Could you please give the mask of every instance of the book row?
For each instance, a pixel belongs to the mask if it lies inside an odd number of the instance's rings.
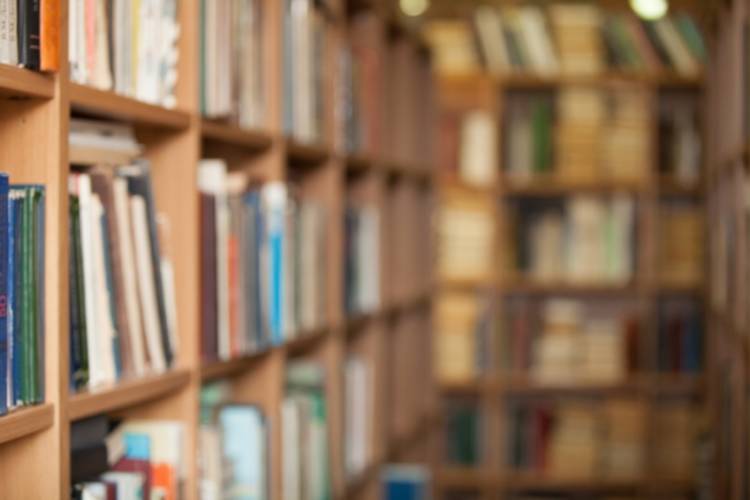
[[[23,67],[31,70],[56,71],[60,69],[59,49],[60,0],[3,0],[0,4],[0,64],[4,64]]]
[[[672,400],[659,403],[653,414],[653,427],[660,437],[659,444],[654,447],[649,447],[649,408],[642,400],[622,398],[605,401],[561,401],[557,402],[513,401],[507,411],[506,424],[509,438],[504,449],[504,462],[515,472],[535,473],[547,477],[574,479],[593,478],[639,479],[655,472],[660,479],[689,479],[699,469],[693,449],[701,429],[700,417],[696,415],[694,404],[686,400]],[[488,424],[473,401],[456,399],[448,402],[445,430],[446,438],[445,461],[455,465],[477,465],[484,462],[486,455],[485,428]]]
[[[705,43],[696,22],[687,13],[675,13],[654,21],[638,20],[635,15],[624,12],[610,12],[591,4],[568,4],[558,2],[544,8],[529,5],[499,8],[487,6],[476,9],[472,20],[438,20],[428,25],[428,36],[436,52],[438,70],[447,73],[467,73],[482,68],[494,75],[504,75],[515,71],[546,76],[560,74],[569,75],[596,74],[611,68],[624,71],[656,73],[665,69],[692,76],[700,73],[707,57]]]
[[[436,305],[435,317],[436,347],[436,374],[443,381],[471,381],[484,376],[499,375],[501,379],[527,380],[541,386],[586,386],[626,384],[644,373],[699,375],[704,367],[706,346],[704,313],[698,301],[685,297],[666,297],[658,302],[656,339],[646,335],[648,310],[636,299],[602,299],[585,301],[559,298],[539,299],[509,297],[497,306],[488,297],[464,292],[443,293]]]

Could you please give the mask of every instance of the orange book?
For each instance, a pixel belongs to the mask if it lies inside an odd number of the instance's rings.
[[[59,71],[60,67],[60,0],[41,0],[40,9],[40,30],[41,40],[40,69],[43,71]]]
[[[178,491],[177,478],[174,469],[169,464],[163,463],[153,463],[151,470],[152,480],[151,489],[154,490],[156,489],[164,492],[164,500],[178,500]]]

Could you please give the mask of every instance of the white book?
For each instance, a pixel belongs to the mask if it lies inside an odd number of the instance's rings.
[[[74,22],[71,29],[71,33],[74,33],[76,40],[75,46],[77,51],[76,59],[79,61],[78,68],[78,82],[84,84],[88,84],[90,76],[89,74],[87,48],[87,30],[82,28],[86,25],[86,11],[87,7],[86,0],[71,0],[71,3],[76,3],[75,13],[77,17]]]
[[[132,52],[132,41],[131,36],[133,31],[131,2],[127,0],[113,0],[112,8],[114,13],[114,19],[118,20],[113,25],[113,39],[114,89],[117,93],[128,96],[133,96],[133,89],[131,77],[131,71],[133,55]]]
[[[162,279],[168,337],[171,348],[174,353],[179,352],[179,337],[177,334],[177,310],[174,267],[171,260],[166,254],[162,254],[159,259],[161,279]],[[169,220],[166,215],[159,212],[156,216],[156,223],[159,229],[159,234],[164,234],[168,235],[170,230]],[[160,250],[164,252],[165,247],[161,245]]]
[[[493,183],[499,166],[497,152],[497,128],[493,117],[490,113],[479,110],[475,110],[466,114],[462,122],[459,168],[463,180],[471,185],[485,186]]]
[[[510,60],[503,32],[502,22],[497,8],[487,5],[481,5],[476,8],[474,16],[478,34],[478,36],[489,72],[495,75],[498,75],[510,69]]]
[[[198,189],[215,197],[215,203],[217,255],[217,268],[216,277],[218,349],[220,359],[229,359],[231,355],[231,346],[229,326],[229,271],[228,266],[229,236],[229,211],[227,195],[227,167],[223,160],[211,159],[200,160],[198,171]]]
[[[111,294],[107,285],[107,265],[105,259],[105,234],[102,225],[105,210],[97,194],[91,194],[91,230],[95,275],[95,294],[97,313],[94,334],[99,336],[99,346],[98,354],[102,361],[102,369],[106,382],[114,382],[117,378],[117,371],[115,357],[116,330],[114,323],[114,313],[111,303]]]
[[[315,140],[314,113],[314,83],[313,56],[314,49],[313,16],[312,7],[309,0],[292,0],[292,49],[294,54],[292,68],[292,77],[294,97],[293,102],[295,106],[293,114],[295,136],[301,141],[310,142]]]
[[[101,479],[115,484],[118,498],[131,499],[135,499],[142,498],[145,479],[142,473],[128,472],[110,471],[102,474]]]
[[[198,457],[199,463],[199,467],[201,474],[199,484],[200,499],[204,500],[222,500],[223,468],[222,459],[221,442],[219,432],[215,427],[206,425],[201,425],[199,429],[199,452]]]
[[[348,476],[353,477],[362,472],[367,467],[369,456],[369,444],[372,437],[369,432],[371,415],[373,409],[369,403],[371,393],[368,380],[369,376],[367,364],[360,357],[352,356],[346,360],[345,370],[345,468]]]
[[[95,6],[95,44],[96,72],[93,78],[92,85],[98,88],[106,90],[112,89],[112,75],[109,60],[110,47],[109,46],[108,20],[104,0],[97,0]]]
[[[304,498],[302,491],[301,441],[302,429],[301,431],[300,411],[298,401],[293,397],[288,397],[283,401],[281,410],[282,432],[282,496],[283,500],[300,500]]]
[[[92,324],[92,328],[87,328],[86,336],[87,344],[87,355],[89,362],[89,387],[96,387],[112,381],[107,378],[104,362],[104,358],[99,355],[103,343],[102,334],[94,325],[98,325],[98,315],[103,313],[98,311],[98,303],[96,295],[96,286],[97,282],[94,249],[92,194],[90,176],[82,174],[72,174],[71,179],[72,190],[78,194],[79,199],[80,235],[82,254],[84,288],[85,318],[87,326]]]
[[[106,485],[101,482],[92,482],[90,483],[84,483],[81,488],[81,500],[107,500],[107,494]]]
[[[138,279],[138,285],[146,342],[152,369],[159,374],[167,370],[165,355],[162,344],[157,307],[157,301],[151,257],[151,244],[148,229],[148,216],[145,201],[141,196],[135,195],[130,197],[130,205],[132,221],[135,257]]]
[[[309,203],[303,203],[300,208],[301,240],[301,264],[300,262],[302,280],[301,285],[301,327],[308,330],[317,326],[315,299],[318,292],[318,271],[316,263],[317,243],[317,225],[316,220],[317,214],[316,207]]]
[[[535,7],[523,7],[519,14],[519,25],[524,35],[526,41],[526,45],[534,67],[538,72],[548,75],[556,73],[559,69],[556,55],[549,36],[541,10]]]
[[[663,18],[654,22],[653,25],[659,38],[668,52],[671,60],[674,62],[677,71],[684,74],[696,74],[700,72],[700,66],[697,60],[693,56],[689,49],[675,27],[668,18]]]
[[[4,0],[8,2],[8,10],[7,8],[8,21],[7,64],[16,65],[19,63],[18,44],[18,28],[17,5],[16,0]]]
[[[142,320],[138,296],[137,275],[132,236],[132,226],[128,196],[127,183],[126,179],[115,177],[112,184],[115,213],[117,220],[119,247],[123,269],[123,288],[125,293],[123,298],[133,354],[133,364],[136,376],[144,376],[148,370],[144,340],[144,333],[142,329]]]
[[[11,1],[15,2],[17,0],[0,0],[0,64],[9,64],[9,16],[9,5]]]

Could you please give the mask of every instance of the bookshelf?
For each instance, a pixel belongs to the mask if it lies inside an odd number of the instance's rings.
[[[329,418],[331,485],[335,498],[372,498],[379,492],[379,466],[391,460],[429,460],[431,436],[437,420],[435,395],[431,389],[428,349],[430,332],[431,280],[427,224],[433,192],[428,126],[418,136],[414,131],[428,119],[429,96],[420,99],[423,108],[408,104],[414,95],[430,87],[430,60],[419,37],[403,24],[389,1],[331,2],[332,14],[325,22],[326,52],[321,63],[325,74],[324,135],[316,144],[298,141],[283,131],[282,50],[281,22],[283,2],[263,2],[263,71],[266,111],[262,124],[249,129],[201,116],[199,102],[199,0],[180,0],[178,16],[181,29],[175,109],[169,109],[71,81],[66,63],[58,74],[48,75],[0,65],[0,160],[15,182],[45,183],[47,190],[46,262],[45,403],[18,410],[0,419],[0,467],[6,480],[0,487],[0,498],[68,498],[70,490],[70,426],[74,422],[100,413],[123,418],[166,418],[180,421],[186,428],[187,464],[186,499],[199,499],[197,444],[200,388],[205,381],[227,380],[235,401],[259,404],[270,422],[271,498],[281,498],[282,471],[280,409],[284,396],[285,366],[297,359],[315,359],[325,368]],[[165,373],[79,393],[69,389],[68,272],[68,227],[69,121],[71,116],[103,118],[132,124],[151,164],[157,209],[171,220],[171,258],[175,271],[180,350],[173,368]],[[318,200],[328,211],[326,322],[285,344],[229,361],[203,362],[200,355],[199,230],[197,167],[200,158],[222,158],[232,170],[241,170],[257,180],[294,180],[303,197]],[[383,108],[382,127],[393,132],[386,141],[367,150],[343,151],[334,128],[337,99],[338,50],[353,30],[355,16],[369,16],[375,28],[370,41],[387,57],[382,64],[383,81],[399,80],[394,88],[379,88],[375,103]],[[348,315],[343,309],[343,210],[347,199],[369,202],[381,212],[379,253],[382,286],[378,308]],[[343,462],[343,360],[352,352],[367,360],[374,368],[375,428],[369,439],[372,452],[363,471],[352,477],[345,476]],[[68,54],[68,1],[61,1],[60,54]],[[409,86],[411,71],[419,71],[420,87]],[[44,470],[43,480],[28,471]]]
[[[445,351],[462,360],[462,377],[450,370],[436,375],[445,410],[436,486],[441,498],[607,498],[619,495],[629,498],[694,498],[707,487],[705,463],[695,474],[679,476],[658,472],[664,411],[683,403],[699,416],[701,432],[713,433],[716,423],[707,416],[714,388],[714,330],[709,319],[707,276],[697,279],[666,276],[660,243],[662,212],[666,206],[685,204],[710,218],[707,198],[710,158],[703,153],[699,179],[691,183],[679,182],[675,174],[664,170],[660,122],[670,101],[687,95],[698,109],[705,110],[703,89],[710,86],[713,66],[689,77],[669,69],[636,72],[607,69],[588,76],[538,75],[530,67],[495,76],[484,70],[440,74],[438,88],[442,128],[438,135],[442,144],[437,185],[440,206],[454,206],[453,192],[463,193],[466,208],[471,200],[486,199],[497,235],[492,245],[493,266],[482,276],[461,276],[458,271],[439,276],[434,308],[436,335],[457,336],[460,315],[473,318],[468,335],[473,357],[445,339]],[[641,95],[647,111],[641,128],[646,130],[645,151],[632,151],[632,157],[645,158],[643,174],[637,177],[604,175],[568,176],[553,159],[551,169],[521,178],[514,177],[508,136],[516,103],[523,98],[559,103],[560,96],[573,88],[613,94],[627,88]],[[540,379],[533,369],[534,344],[525,355],[524,368],[508,367],[502,350],[513,350],[507,357],[519,355],[512,339],[515,334],[511,305],[521,302],[541,304],[560,297],[586,304],[629,304],[638,311],[637,367],[614,379]],[[537,207],[580,196],[604,200],[624,195],[633,199],[635,216],[634,273],[627,280],[536,278],[517,266],[517,227],[526,225],[517,216]],[[546,415],[572,405],[584,405],[593,414],[626,401],[643,413],[643,472],[635,475],[551,473],[533,464],[511,462],[520,435],[538,447],[541,438],[528,437],[540,426],[555,424],[535,423],[533,411]],[[659,336],[671,303],[689,301],[699,312],[704,331],[702,367],[694,372],[671,373],[663,367]],[[500,154],[495,177],[491,182],[474,183],[462,178],[462,169],[480,168],[466,161],[459,137],[466,131],[466,117],[480,110],[493,117],[497,128],[495,144]],[[536,326],[525,326],[525,331],[538,332],[544,311],[541,306],[522,318]],[[555,104],[552,121],[555,134],[561,132],[561,104]],[[685,1],[669,7],[701,16],[698,7]],[[516,426],[518,407],[533,408],[523,415],[531,424]],[[464,432],[474,428],[465,448],[455,449],[465,442],[450,435]],[[611,2],[601,8],[627,13],[625,2]],[[474,295],[477,311],[455,298]],[[701,132],[709,127],[710,117],[698,112]],[[441,304],[454,300],[452,321],[447,304],[441,317]],[[499,8],[515,5],[536,5],[532,2],[504,2]],[[459,369],[447,360],[443,364],[446,370]],[[471,14],[465,11],[458,17],[469,19]],[[576,462],[571,450],[568,460]]]

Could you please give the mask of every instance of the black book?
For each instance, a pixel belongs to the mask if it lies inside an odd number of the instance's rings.
[[[72,450],[71,455],[71,484],[79,483],[96,479],[109,470],[107,459],[107,449],[105,443],[101,443],[82,449]]]
[[[19,64],[28,69],[39,70],[40,66],[40,0],[18,0],[17,8],[18,16],[17,22],[18,36],[18,56]]]

